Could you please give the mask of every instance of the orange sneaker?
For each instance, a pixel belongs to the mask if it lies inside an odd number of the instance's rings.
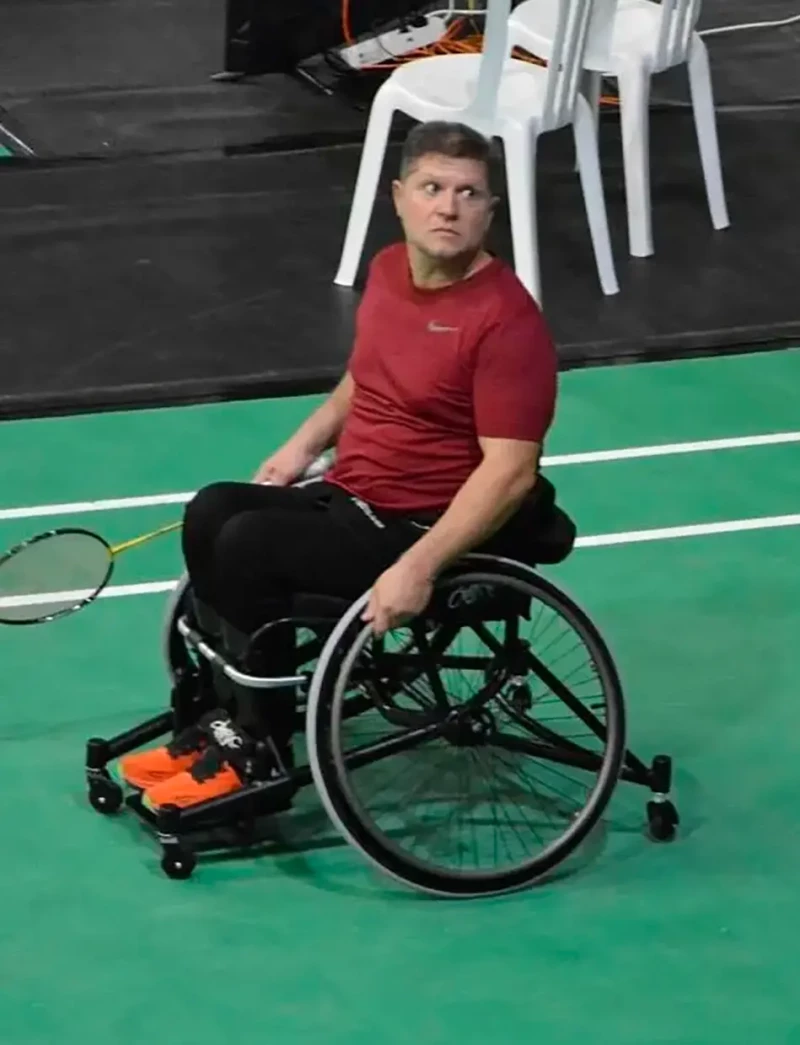
[[[187,768],[147,788],[142,797],[143,804],[150,809],[171,805],[186,807],[233,792],[241,787],[253,770],[255,749],[254,743],[234,722],[227,713],[218,711],[207,717],[206,727],[209,743],[199,758],[195,758]]]
[[[206,714],[195,724],[182,731],[169,744],[153,749],[135,752],[121,758],[117,765],[117,773],[125,783],[134,788],[145,790],[189,769],[201,756],[208,746],[210,722],[227,717],[224,711],[216,710]]]
[[[232,793],[243,786],[243,779],[234,767],[228,763],[217,749],[210,748],[187,770],[179,773],[147,789],[142,796],[142,804],[153,811],[168,804],[183,808],[195,805],[208,800]]]

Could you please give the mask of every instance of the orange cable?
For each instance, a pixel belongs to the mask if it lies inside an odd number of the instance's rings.
[[[455,36],[464,23],[464,18],[457,18],[446,30],[442,37],[432,44],[423,46],[400,56],[387,56],[387,60],[362,67],[370,70],[393,69],[403,63],[441,54],[458,54],[479,53],[482,49],[483,34],[474,33],[456,40]],[[341,0],[341,25],[343,40],[348,47],[356,43],[352,36],[350,17],[350,0]],[[545,61],[518,48],[513,48],[512,57],[543,67],[547,65]],[[602,104],[615,106],[619,103],[616,97],[603,95],[600,99]]]

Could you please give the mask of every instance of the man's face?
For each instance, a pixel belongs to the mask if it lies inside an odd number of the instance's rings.
[[[405,179],[393,183],[394,203],[408,242],[432,259],[446,261],[464,254],[475,253],[482,245],[490,225],[494,207],[485,167],[481,162],[432,154],[420,158]]]

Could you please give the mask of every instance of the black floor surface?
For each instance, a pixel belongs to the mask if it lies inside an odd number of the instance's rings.
[[[0,365],[0,418],[325,388],[339,375],[348,355],[358,292],[332,286],[373,83],[326,95],[287,75],[269,75],[231,86],[209,81],[223,66],[224,0],[4,0],[0,8],[0,145],[3,125],[34,151],[34,158],[0,164]],[[540,203],[545,307],[565,367],[800,343],[800,208],[797,173],[800,168],[800,25],[708,37],[732,227],[714,234],[709,221],[682,69],[656,79],[651,143],[656,256],[642,261],[628,258],[617,115],[609,109],[602,120],[603,167],[622,293],[606,300],[598,288],[568,131],[544,139],[541,150]],[[701,28],[795,14],[794,0],[704,0]],[[367,253],[399,235],[384,187]],[[493,247],[510,259],[507,218],[500,213]],[[396,147],[387,160],[386,180],[396,159]]]
[[[6,417],[55,411],[190,401],[324,388],[339,375],[347,359],[358,292],[332,286],[360,150],[348,146],[295,153],[8,169],[0,175],[0,254],[8,278],[0,284],[0,414]],[[800,220],[796,170],[785,158],[800,151],[800,109],[790,119],[785,112],[721,114],[720,131],[733,227],[718,233],[710,227],[689,112],[654,113],[652,132],[656,255],[647,261],[627,258],[618,122],[610,115],[602,123],[603,163],[622,291],[614,298],[602,297],[597,282],[568,133],[547,136],[541,151],[540,197],[544,303],[565,367],[679,356],[712,349],[800,342]],[[385,190],[375,212],[368,253],[399,235]],[[500,213],[493,247],[510,257],[506,216]],[[384,175],[389,179],[397,152],[390,153]]]
[[[0,120],[40,157],[110,157],[250,147],[270,149],[333,142],[355,143],[363,138],[367,103],[375,86],[357,84],[346,90],[321,60],[305,63],[338,90],[329,97],[284,74],[272,74],[234,85],[211,82],[210,77],[224,68],[224,0],[2,0],[0,7]],[[716,99],[720,107],[800,102],[800,23],[782,27],[708,36]],[[700,29],[785,18],[798,13],[797,0],[703,0]],[[656,77],[653,96],[656,103],[685,103],[688,97],[684,69]],[[335,9],[340,0],[328,0]]]

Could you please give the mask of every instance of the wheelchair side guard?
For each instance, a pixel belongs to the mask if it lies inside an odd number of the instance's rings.
[[[218,652],[207,643],[201,634],[191,627],[185,617],[180,617],[177,622],[178,630],[191,646],[209,662],[221,670],[230,680],[243,686],[258,689],[276,689],[305,684],[308,680],[306,675],[281,676],[267,677],[251,675],[241,671],[231,664]]]
[[[167,601],[163,618],[161,643],[162,651],[162,659],[171,684],[175,684],[176,676],[173,649],[175,623],[188,594],[190,581],[188,574],[184,573],[179,579],[177,585],[172,591]]]

